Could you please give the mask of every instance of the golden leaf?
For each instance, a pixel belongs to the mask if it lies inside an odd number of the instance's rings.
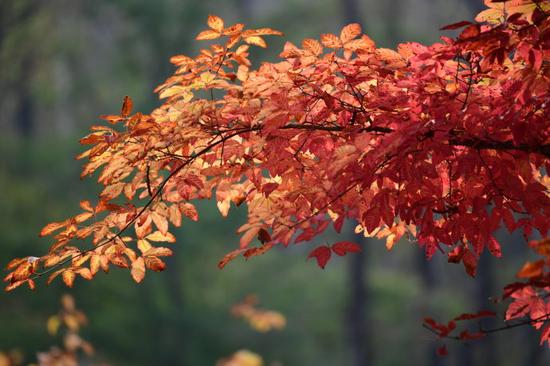
[[[264,48],[268,47],[267,46],[266,42],[261,37],[257,36],[252,36],[244,38],[244,40],[246,43],[251,44]]]
[[[224,23],[223,19],[215,15],[209,15],[207,21],[207,25],[212,29],[220,33],[221,33],[224,27]]]
[[[170,256],[173,254],[172,250],[166,247],[152,247],[143,254],[145,256],[155,257],[164,256]]]
[[[62,274],[62,278],[64,283],[69,287],[72,287],[75,279],[75,273],[71,270],[64,270]]]
[[[146,270],[145,267],[145,263],[143,257],[140,257],[136,259],[136,260],[132,262],[131,270],[131,274],[135,282],[139,283],[144,279]]]
[[[155,241],[160,242],[158,241],[167,242],[172,242],[172,243],[176,241],[174,235],[168,232],[164,234],[160,231],[156,231],[146,236],[147,241],[148,240]]]

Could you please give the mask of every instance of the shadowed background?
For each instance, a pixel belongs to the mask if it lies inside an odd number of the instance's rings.
[[[57,310],[61,293],[70,292],[91,323],[82,334],[96,346],[98,358],[114,365],[208,365],[244,347],[262,355],[268,365],[406,365],[549,365],[550,351],[538,347],[537,335],[532,329],[522,328],[496,334],[476,344],[448,343],[450,356],[437,359],[434,349],[442,344],[420,326],[425,315],[444,321],[459,314],[484,309],[496,309],[501,320],[504,306],[490,304],[527,256],[521,237],[504,238],[504,259],[482,256],[478,277],[471,280],[460,266],[448,264],[443,256],[437,254],[429,264],[418,247],[403,240],[388,254],[382,242],[354,237],[351,225],[343,237],[364,242],[363,253],[333,260],[324,271],[304,259],[314,246],[337,239],[332,233],[311,243],[275,251],[247,262],[237,260],[221,271],[215,266],[220,258],[238,245],[235,229],[243,222],[245,211],[233,209],[229,219],[222,219],[212,201],[199,204],[201,220],[197,223],[186,222],[177,232],[177,240],[165,274],[148,273],[144,282],[136,286],[127,271],[113,270],[108,275],[99,274],[93,282],[78,281],[72,291],[56,282],[47,288],[41,283],[35,294],[25,289],[0,295],[0,351],[19,349],[28,363],[34,361],[36,351],[45,350],[55,341],[46,333],[45,320]],[[50,242],[36,237],[43,224],[63,219],[77,212],[79,199],[93,199],[98,190],[92,180],[79,181],[80,163],[71,158],[83,150],[77,141],[91,125],[99,123],[98,114],[117,114],[125,94],[133,98],[136,111],[148,112],[159,103],[152,90],[174,70],[167,59],[174,54],[194,54],[202,44],[193,40],[210,13],[223,17],[227,23],[243,22],[252,27],[271,27],[285,32],[285,39],[298,44],[305,37],[318,38],[320,33],[337,32],[345,24],[358,21],[379,46],[394,47],[398,42],[413,41],[431,43],[439,40],[441,26],[473,17],[482,8],[481,1],[437,0],[285,0],[279,1],[257,0],[196,1],[174,0],[48,0],[0,0],[0,159],[0,264],[5,265],[12,257],[44,254]],[[287,328],[261,335],[230,314],[231,306],[253,292],[259,296],[262,306],[280,311],[287,317]],[[274,60],[285,40],[270,37],[268,50],[252,50],[257,65],[263,60]],[[491,328],[501,323],[495,321],[484,325]]]

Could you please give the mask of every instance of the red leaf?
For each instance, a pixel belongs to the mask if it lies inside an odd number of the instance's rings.
[[[476,37],[480,34],[480,26],[477,24],[472,24],[465,28],[459,36],[460,41],[461,40],[471,40]]]
[[[441,345],[443,346],[438,347],[436,351],[436,354],[439,356],[443,357],[448,355],[448,351],[445,345]]]
[[[336,243],[332,245],[332,251],[336,254],[340,256],[343,256],[349,253],[361,252],[361,247],[357,244],[352,242],[346,241],[342,241]]]
[[[312,258],[316,259],[319,266],[323,269],[324,269],[328,261],[330,260],[331,256],[331,251],[329,247],[327,246],[320,246],[312,251],[308,256],[308,259]]]
[[[466,320],[470,320],[487,317],[492,317],[496,316],[496,313],[492,311],[483,310],[476,313],[466,313],[462,314],[454,319],[456,321]]]

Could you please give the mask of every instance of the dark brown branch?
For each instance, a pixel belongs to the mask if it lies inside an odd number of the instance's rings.
[[[550,314],[546,314],[541,316],[534,319],[530,319],[522,321],[512,324],[507,324],[503,326],[495,328],[487,329],[479,329],[478,332],[485,335],[499,332],[508,330],[527,325],[530,325],[550,320]],[[460,341],[466,341],[467,339],[462,338],[459,336],[447,335],[443,336],[435,329],[434,329],[425,323],[423,323],[423,327],[441,338],[450,339]]]
[[[550,144],[540,145],[535,146],[527,144],[522,144],[516,145],[511,141],[491,141],[470,137],[454,137],[449,138],[449,145],[454,146],[472,147],[473,148],[482,150],[486,149],[490,150],[505,151],[513,150],[540,154],[550,159]],[[281,127],[281,129],[297,129],[344,132],[346,128],[339,126],[330,126],[306,124],[293,124],[293,123]],[[360,132],[375,132],[384,134],[394,132],[392,128],[377,126],[368,126],[360,129]]]

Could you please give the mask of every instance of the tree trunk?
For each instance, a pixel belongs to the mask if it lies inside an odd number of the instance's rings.
[[[436,278],[434,274],[433,262],[426,260],[425,253],[423,250],[418,250],[415,257],[416,261],[416,268],[420,275],[422,283],[424,295],[425,298],[431,298],[432,291],[437,287]],[[438,340],[431,340],[425,347],[423,351],[425,355],[426,364],[432,366],[440,366],[444,363],[442,358],[436,354],[436,349],[439,345]],[[421,310],[429,313],[431,312],[429,306]]]
[[[353,366],[363,366],[372,365],[373,355],[372,348],[369,341],[366,310],[368,307],[368,293],[366,264],[367,250],[369,243],[365,241],[361,252],[350,255],[348,266],[349,271],[350,292],[346,318],[349,341],[352,351]]]

